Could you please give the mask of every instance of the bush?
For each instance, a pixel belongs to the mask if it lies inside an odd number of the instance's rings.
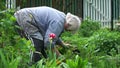
[[[111,56],[93,56],[93,57],[90,62],[93,64],[91,66],[94,68],[119,68],[120,63],[119,65],[120,61],[120,57],[119,59],[120,56],[118,55],[114,56],[115,57]]]
[[[13,15],[13,10],[12,13],[8,11],[7,14],[1,14],[4,15],[4,18],[0,17],[2,18],[0,21],[0,59],[0,67],[5,68],[26,68],[36,68],[41,67],[48,68],[62,68],[60,67],[69,68],[80,68],[78,67],[85,68],[111,68],[118,68],[116,67],[120,66],[120,50],[120,34],[119,32],[111,31],[103,29],[104,30],[99,30],[100,28],[99,23],[97,22],[92,21],[88,20],[84,20],[80,28],[80,31],[76,34],[73,35],[67,32],[62,35],[62,39],[67,43],[69,43],[74,46],[73,47],[62,51],[64,56],[65,56],[65,60],[62,62],[60,59],[60,64],[58,66],[56,62],[58,60],[59,63],[59,60],[54,57],[52,57],[52,60],[44,59],[43,59],[36,64],[28,67],[27,62],[31,61],[30,60],[30,54],[29,52],[32,47],[31,46],[31,42],[25,39],[26,38],[22,38],[15,32],[14,28],[17,28],[13,26],[15,19],[12,15]],[[78,52],[73,52],[76,50],[73,48],[79,49]],[[44,61],[46,63],[43,65]],[[79,36],[82,35],[83,37]]]
[[[68,66],[64,66],[63,64],[64,68],[80,68],[78,67],[83,68],[87,68],[88,64],[88,61],[87,60],[83,60],[80,56],[76,55],[74,60],[72,59],[68,59],[67,58],[66,63]]]
[[[89,38],[88,43],[88,49],[90,47],[94,47],[93,50],[95,47],[95,52],[96,54],[101,53],[101,55],[106,54],[111,55],[115,55],[119,53],[120,41],[119,43],[120,39],[120,33],[118,32],[106,30],[104,29],[105,30],[100,30],[94,33],[94,35]]]
[[[29,52],[32,47],[31,46],[31,42],[25,39],[20,37],[16,32],[15,29],[16,27],[14,26],[15,20],[14,16],[13,15],[13,10],[10,10],[2,14],[4,15],[0,21],[0,67],[4,68],[8,68],[9,66],[13,68],[18,68],[18,67],[22,68],[20,67],[24,68],[24,67],[26,68],[27,64],[27,61],[28,63],[30,59],[29,54]]]
[[[84,20],[81,24],[79,31],[79,34],[84,37],[89,37],[96,31],[100,29],[100,25],[99,22],[93,21],[89,19],[85,19],[87,20]]]

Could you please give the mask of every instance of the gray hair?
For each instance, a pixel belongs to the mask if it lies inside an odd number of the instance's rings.
[[[72,31],[77,31],[79,29],[81,22],[80,18],[77,16],[70,13],[67,13],[66,18],[66,24],[67,22],[70,26],[66,29]]]

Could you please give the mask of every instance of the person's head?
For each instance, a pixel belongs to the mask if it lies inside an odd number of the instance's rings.
[[[66,31],[76,32],[79,28],[80,27],[81,21],[79,17],[70,13],[67,13],[66,18],[66,22],[64,27]]]

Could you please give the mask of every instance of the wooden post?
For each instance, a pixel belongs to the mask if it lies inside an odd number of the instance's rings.
[[[111,0],[111,30],[113,30],[113,14],[114,6],[113,8],[114,4],[114,0]]]

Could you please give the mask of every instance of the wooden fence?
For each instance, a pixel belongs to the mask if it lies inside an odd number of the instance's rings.
[[[105,27],[114,28],[116,23],[119,22],[120,10],[120,0],[1,0],[5,2],[5,5],[6,7],[11,9],[12,8],[18,8],[16,7],[20,6],[20,8],[30,7],[41,6],[49,6],[57,9],[62,11],[66,13],[69,12],[74,13],[72,14],[78,15],[78,16],[83,18],[84,19],[88,17],[92,19],[92,20],[99,21],[101,22],[101,26]],[[1,5],[0,7],[1,9]]]
[[[57,9],[66,13],[69,12],[70,12],[81,17],[84,15],[82,14],[83,12],[82,13],[83,9],[82,10],[83,4],[82,6],[83,2],[82,0],[24,0],[26,1],[22,0],[16,0],[16,6],[21,6],[21,8],[28,7],[42,6],[49,6]]]
[[[84,4],[84,12],[83,10],[84,14],[84,18],[90,17],[88,18],[92,19],[96,21],[100,21],[101,22],[101,26],[104,27],[109,27],[110,28],[115,27],[116,21],[117,23],[119,18],[120,4],[119,6],[120,2],[119,0],[84,0],[83,4],[84,2],[83,6]]]

